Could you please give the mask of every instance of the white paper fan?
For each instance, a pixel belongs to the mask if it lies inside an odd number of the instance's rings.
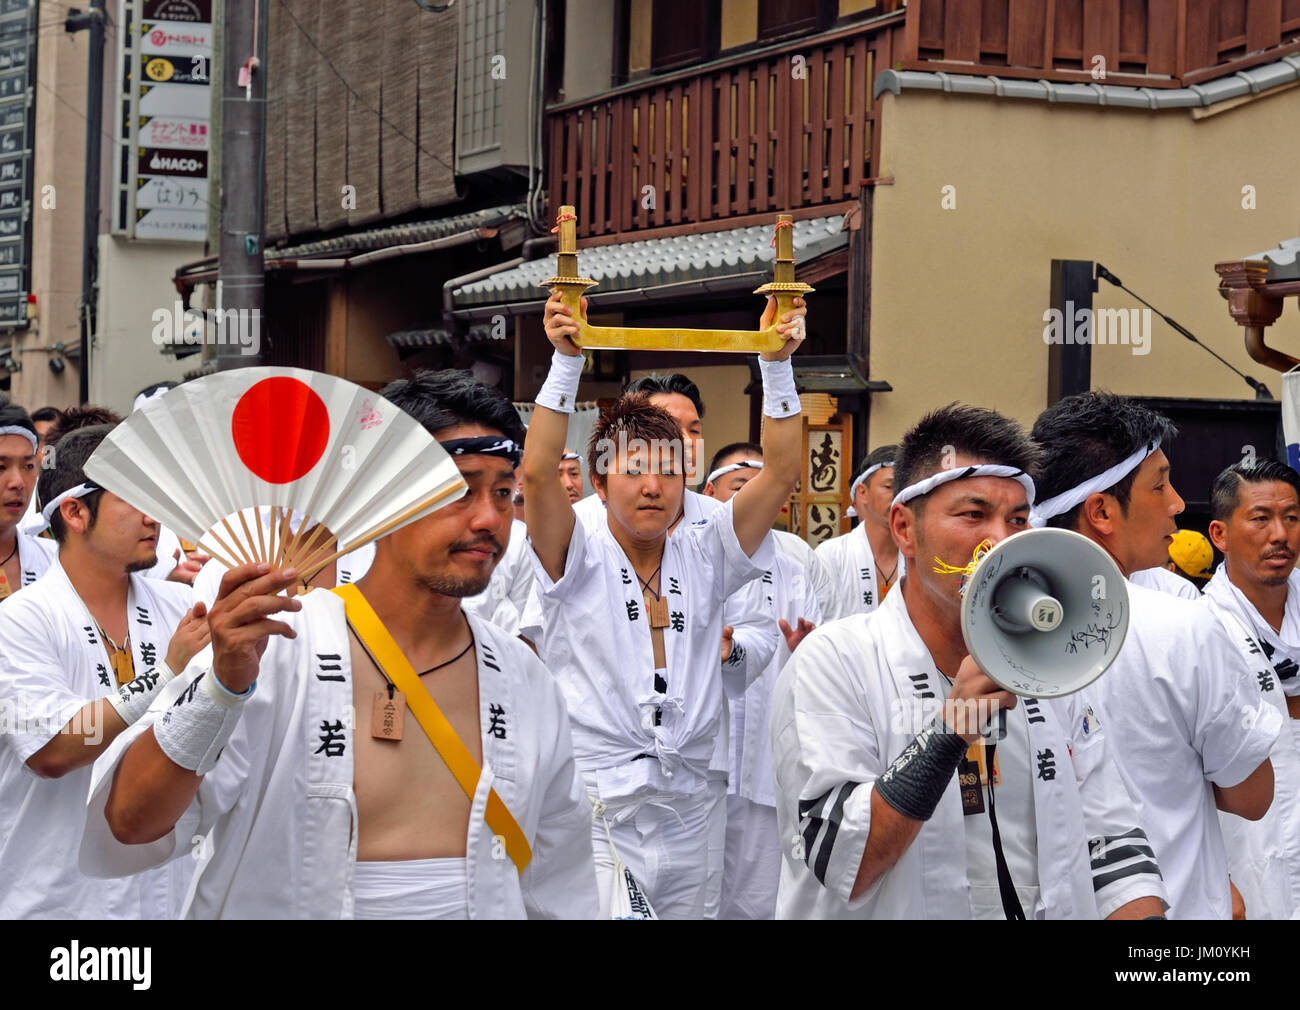
[[[109,434],[85,464],[86,477],[195,543],[228,566],[257,561],[298,568],[305,581],[334,559],[456,500],[467,488],[454,461],[421,424],[381,396],[335,376],[294,368],[252,367],[219,372],[179,386],[143,405]],[[248,521],[244,510],[259,506],[270,508],[271,526]],[[294,510],[306,518],[291,533],[289,517]],[[337,550],[329,549],[321,526],[337,537]]]

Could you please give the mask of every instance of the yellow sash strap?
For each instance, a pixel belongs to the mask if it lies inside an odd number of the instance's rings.
[[[344,584],[331,590],[344,600],[347,618],[362,642],[397,689],[406,695],[408,705],[422,728],[469,798],[474,798],[481,770],[470,751],[447,720],[405,656],[361,592],[352,584]],[[531,848],[525,834],[493,788],[486,804],[485,819],[493,834],[504,839],[506,851],[521,874],[532,858]]]

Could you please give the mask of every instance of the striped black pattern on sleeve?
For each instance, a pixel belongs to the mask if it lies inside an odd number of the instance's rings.
[[[1154,853],[1144,832],[1138,827],[1120,835],[1093,837],[1089,843],[1094,891],[1099,892],[1108,885],[1135,875],[1150,874],[1161,877]]]
[[[815,799],[799,801],[799,830],[802,836],[804,861],[813,872],[819,882],[825,885],[825,876],[847,798],[861,782],[847,782],[834,787]]]

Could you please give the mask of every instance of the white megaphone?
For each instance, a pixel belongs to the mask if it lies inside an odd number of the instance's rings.
[[[1111,557],[1091,540],[1074,532],[1050,528],[1023,531],[1003,540],[980,558],[964,587],[961,614],[963,636],[970,654],[980,668],[1001,687],[1023,697],[1057,698],[1078,691],[1097,679],[1117,657],[1128,629],[1129,603],[1124,577]]]

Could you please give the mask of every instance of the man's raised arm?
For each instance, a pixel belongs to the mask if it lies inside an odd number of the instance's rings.
[[[802,424],[800,403],[794,387],[793,369],[788,359],[805,337],[804,320],[807,311],[802,298],[795,298],[795,309],[784,314],[777,328],[787,339],[778,351],[760,354],[760,369],[762,373],[764,422],[762,440],[764,468],[737,493],[733,502],[733,523],[738,542],[746,554],[752,556],[767,536],[801,475],[802,447]],[[776,301],[770,298],[759,328],[766,328],[775,317]]]
[[[584,360],[582,353],[570,339],[578,334],[578,327],[567,307],[561,301],[557,290],[548,301],[544,323],[547,335],[555,349],[548,377],[536,399],[536,405],[525,443],[523,470],[525,521],[534,551],[549,577],[556,582],[562,577],[575,520],[573,509],[559,475],[558,468],[566,442],[569,416],[573,411]],[[585,315],[587,301],[583,297],[582,306]]]

